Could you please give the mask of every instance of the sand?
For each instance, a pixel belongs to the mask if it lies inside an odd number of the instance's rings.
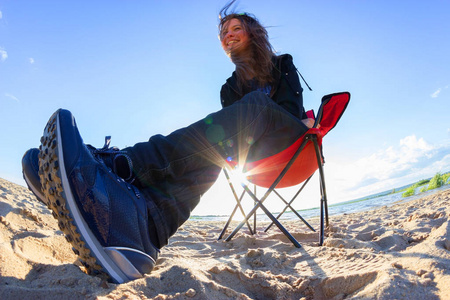
[[[439,191],[420,199],[364,212],[334,216],[330,218],[331,226],[327,231],[324,246],[318,247],[318,236],[296,221],[284,222],[288,228],[304,247],[297,249],[275,228],[266,233],[259,231],[254,237],[243,231],[230,242],[216,241],[224,222],[188,221],[163,249],[153,272],[144,278],[120,285],[112,284],[85,274],[48,209],[36,199],[26,188],[0,178],[0,299],[355,299],[450,299],[450,190]],[[318,221],[311,219],[312,224],[317,227]]]

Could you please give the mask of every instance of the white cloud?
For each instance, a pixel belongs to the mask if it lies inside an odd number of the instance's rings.
[[[430,95],[433,98],[437,98],[439,96],[443,89],[448,89],[449,85],[448,85],[443,88],[438,88],[435,92]]]
[[[8,54],[7,54],[6,50],[3,49],[5,48],[0,47],[0,61],[3,62],[8,58]]]
[[[0,10],[0,19],[2,19],[2,12]]]
[[[433,93],[431,95],[432,98],[437,98],[439,95],[442,89],[443,88],[440,88]]]
[[[340,195],[340,200],[348,200],[402,186],[419,180],[431,177],[437,172],[443,172],[450,171],[450,143],[439,145],[434,145],[427,142],[422,138],[418,138],[414,135],[410,135],[400,140],[398,146],[390,146],[384,149],[380,150],[369,156],[361,158],[354,162],[341,163],[337,164],[330,160],[327,165],[327,173],[335,193]]]
[[[19,102],[19,99],[13,95],[8,93],[3,94],[6,96],[4,97],[7,97],[17,102]]]
[[[400,147],[393,147],[391,146],[386,149],[377,152],[368,157],[360,159],[357,163],[361,170],[365,170],[363,179],[374,178],[380,180],[384,180],[390,178],[395,174],[408,169],[412,168],[415,163],[425,156],[429,158],[434,148],[433,146],[428,144],[423,138],[419,139],[414,135],[401,139],[399,143]]]
[[[29,62],[30,64],[34,64],[35,61],[34,58],[29,58]]]

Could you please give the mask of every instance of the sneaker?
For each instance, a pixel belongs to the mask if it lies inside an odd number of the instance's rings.
[[[22,171],[23,177],[29,189],[36,197],[39,201],[47,205],[46,199],[41,189],[41,186],[39,174],[39,149],[33,148],[26,151],[22,159]]]
[[[155,264],[159,251],[152,243],[150,238],[148,212],[155,213],[147,205],[146,200],[142,197],[137,189],[118,176],[84,144],[77,128],[75,120],[69,111],[61,109],[54,113],[47,124],[41,141],[40,154],[40,173],[43,190],[59,226],[86,268],[90,275],[107,275],[114,283],[121,283],[140,278],[151,271]]]

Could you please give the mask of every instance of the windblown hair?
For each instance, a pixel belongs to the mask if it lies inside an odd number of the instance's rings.
[[[237,13],[230,8],[236,0],[233,0],[221,9],[219,16],[219,37],[221,41],[226,30],[226,23],[232,19],[236,19],[240,21],[241,25],[249,36],[249,47],[246,49],[240,49],[232,50],[228,55],[236,66],[236,70],[238,81],[238,88],[242,91],[244,87],[248,87],[248,79],[254,78],[259,87],[273,84],[272,73],[273,65],[272,58],[274,55],[274,51],[269,39],[267,31],[253,15],[246,13]]]

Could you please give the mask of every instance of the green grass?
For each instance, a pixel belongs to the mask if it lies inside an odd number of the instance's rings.
[[[413,185],[411,186],[405,190],[402,194],[402,197],[407,197],[411,196],[415,194],[415,189],[417,188]]]
[[[450,177],[450,172],[444,174],[436,173],[436,175],[430,180],[422,180],[414,184],[409,187],[402,190],[403,191],[402,197],[408,197],[414,195],[417,187],[424,185],[428,183],[428,186],[424,186],[420,191],[420,192],[424,192],[430,190],[438,188],[446,184]]]
[[[409,187],[406,188],[398,192],[402,192],[403,191],[402,197],[407,197],[411,196],[415,194],[415,191],[417,187],[425,185],[431,181],[427,179],[423,179]],[[422,192],[423,188],[421,191]]]
[[[445,184],[443,177],[440,173],[437,173],[431,180],[428,186],[427,190],[429,190],[441,187],[442,186]]]
[[[418,182],[413,184],[413,185],[397,191],[398,192],[404,192],[414,188],[414,189],[420,186],[422,186],[428,184],[430,181],[430,179],[423,179],[419,181]]]
[[[449,184],[450,182],[448,182],[450,177],[450,173],[447,173],[442,175],[444,182],[444,184]]]

